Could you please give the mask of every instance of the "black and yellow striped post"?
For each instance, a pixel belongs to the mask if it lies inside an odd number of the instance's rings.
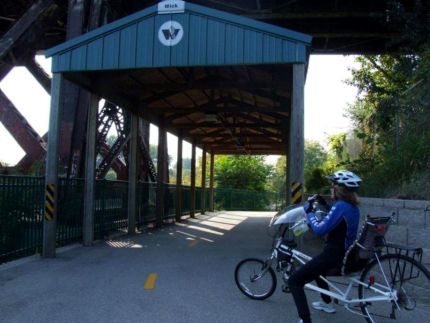
[[[55,216],[54,210],[55,204],[55,199],[56,189],[55,184],[48,184],[46,185],[45,196],[45,208],[44,217],[46,221],[53,221]]]
[[[56,247],[56,223],[57,201],[58,195],[56,191],[58,188],[58,164],[60,145],[60,135],[61,117],[63,108],[62,99],[62,92],[64,79],[61,73],[53,73],[51,83],[51,99],[49,123],[49,139],[47,144],[47,148],[45,172],[45,209],[43,225],[42,252],[42,257],[47,258],[51,258],[55,257]]]
[[[301,203],[302,199],[302,184],[298,182],[292,182],[291,187],[291,204],[297,204]]]

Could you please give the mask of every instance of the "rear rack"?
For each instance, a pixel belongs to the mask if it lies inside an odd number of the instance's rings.
[[[402,245],[398,244],[391,243],[387,243],[385,244],[386,252],[387,254],[391,254],[404,255],[409,257],[420,263],[422,262],[423,250],[422,248],[419,248]]]

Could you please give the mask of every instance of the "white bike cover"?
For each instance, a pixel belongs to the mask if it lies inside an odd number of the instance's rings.
[[[295,223],[300,220],[306,218],[306,214],[302,205],[298,206],[291,206],[282,210],[275,215],[272,219],[270,223],[270,226],[274,226],[284,224],[288,224]]]

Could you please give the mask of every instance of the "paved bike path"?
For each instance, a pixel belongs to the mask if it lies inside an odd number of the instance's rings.
[[[21,261],[0,266],[0,322],[158,322],[186,323],[221,322],[278,322],[297,323],[297,316],[291,295],[282,293],[279,279],[277,290],[271,298],[263,301],[254,301],[241,294],[235,285],[233,274],[235,266],[244,257],[266,257],[271,247],[271,239],[265,232],[272,213],[250,212],[221,212],[209,214],[180,223],[130,237],[126,236],[97,243],[92,247],[76,247],[59,253],[55,259],[42,259],[34,257]],[[363,318],[351,315],[339,306],[336,315],[313,312],[314,322],[364,322]],[[318,299],[317,295],[308,293],[310,300]]]

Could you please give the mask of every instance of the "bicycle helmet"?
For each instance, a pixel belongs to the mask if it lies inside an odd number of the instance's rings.
[[[346,187],[348,189],[353,191],[358,189],[362,181],[361,178],[352,172],[347,170],[339,170],[328,176],[327,177],[328,180],[337,185]]]

